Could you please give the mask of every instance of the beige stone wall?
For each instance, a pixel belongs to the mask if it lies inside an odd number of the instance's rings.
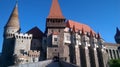
[[[59,49],[56,47],[47,47],[47,59],[52,59],[56,56],[59,57]]]
[[[17,55],[22,54],[26,54],[30,49],[31,42],[32,38],[32,35],[24,34],[20,34],[16,33],[15,36],[15,47],[14,51],[15,49],[14,54]]]

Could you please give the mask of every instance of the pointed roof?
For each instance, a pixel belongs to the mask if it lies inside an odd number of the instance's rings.
[[[99,39],[101,38],[99,31],[97,34]]]
[[[90,30],[90,36],[93,37],[94,37],[94,32],[93,34],[92,30]]]
[[[120,32],[117,26],[116,29],[116,33]]]
[[[82,34],[85,35],[85,32],[83,27],[82,30]]]
[[[8,22],[5,27],[14,27],[19,29],[20,28],[18,16],[18,12],[17,1],[16,4],[12,12],[8,21]]]
[[[115,37],[116,37],[120,36],[120,29],[119,31],[118,27],[116,27],[116,32]]]
[[[26,33],[34,35],[33,36],[33,38],[39,38],[37,39],[42,38],[43,34],[43,32],[37,27],[35,27],[33,28]]]
[[[64,15],[63,17],[62,12],[59,5],[58,0],[52,0],[52,3],[51,8],[49,14],[47,18],[64,18]]]
[[[73,25],[73,30],[72,28],[73,32],[76,32],[75,25]]]

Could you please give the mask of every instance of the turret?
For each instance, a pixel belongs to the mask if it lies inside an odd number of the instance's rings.
[[[66,20],[62,14],[62,12],[59,5],[58,0],[52,0],[52,3],[49,14],[46,20],[46,33],[51,34],[53,32],[60,32],[61,30],[61,29],[65,28],[65,20]],[[53,29],[58,29],[56,30]],[[48,29],[49,29],[49,30],[48,31]]]
[[[17,32],[20,32],[20,28],[18,16],[18,12],[17,1],[16,4],[13,10],[7,23],[4,28],[4,39],[2,51],[2,56],[4,56],[3,60],[4,58],[3,62],[6,63],[2,65],[9,66],[14,64],[13,52],[14,54],[14,43],[15,41],[14,36],[16,35],[13,35]]]
[[[20,32],[20,28],[18,16],[18,7],[16,2],[16,5],[13,10],[7,23],[4,28],[4,37],[8,38],[12,38],[13,36],[12,35],[17,32]]]
[[[95,35],[90,29],[90,42],[91,46],[96,48],[97,46],[97,38],[96,40]]]

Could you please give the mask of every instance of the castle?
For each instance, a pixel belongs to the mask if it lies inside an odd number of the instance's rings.
[[[1,66],[5,67],[14,65],[18,65],[28,63],[40,62],[42,61],[51,59],[56,60],[58,59],[69,63],[74,64],[77,66],[84,67],[107,67],[108,65],[108,60],[111,59],[120,58],[120,54],[118,50],[118,48],[119,44],[112,46],[108,44],[110,43],[105,43],[103,39],[101,37],[99,33],[97,33],[91,29],[88,25],[82,24],[78,22],[76,22],[72,20],[66,20],[66,19],[62,14],[62,12],[59,5],[58,0],[52,0],[52,3],[49,15],[48,16],[46,19],[46,28],[44,33],[41,31],[36,27],[32,28],[32,29],[25,33],[20,32],[20,24],[18,16],[18,8],[19,7],[15,6],[7,23],[4,28],[4,39],[2,53],[2,59]],[[116,51],[109,53],[109,49],[113,48],[114,46]],[[119,43],[118,39],[115,40]],[[117,38],[117,37],[118,36],[114,37]],[[115,53],[117,54],[112,54]]]

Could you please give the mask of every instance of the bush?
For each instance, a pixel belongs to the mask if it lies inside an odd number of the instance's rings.
[[[120,59],[113,59],[115,60],[110,60],[109,63],[110,67],[120,67]]]

